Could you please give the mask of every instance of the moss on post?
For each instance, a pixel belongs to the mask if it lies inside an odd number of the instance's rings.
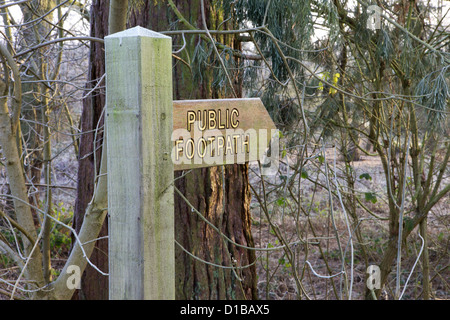
[[[170,156],[172,127],[172,83],[171,38],[140,27],[136,27],[105,37],[107,86],[107,118],[108,181],[109,241],[110,299],[175,299],[174,268],[174,203],[172,186],[174,171]]]

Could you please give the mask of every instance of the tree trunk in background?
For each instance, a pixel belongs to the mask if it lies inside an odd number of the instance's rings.
[[[247,165],[231,165],[224,167],[217,167],[194,170],[176,181],[176,186],[197,209],[209,220],[220,229],[222,233],[242,245],[253,246],[253,238],[251,232],[250,203],[250,191]],[[197,261],[176,246],[176,299],[253,299],[257,298],[256,287],[256,265],[247,268],[234,270],[220,268]],[[175,229],[176,239],[185,249],[204,260],[224,266],[243,266],[251,264],[256,260],[255,252],[237,247],[227,242],[196,215],[180,196],[175,194]],[[75,224],[77,228],[81,227],[84,211],[92,195],[94,176],[94,165],[98,166],[99,152],[95,163],[92,155],[82,158],[93,151],[93,134],[83,135],[80,144],[80,162],[78,182],[78,197],[75,212]],[[139,25],[155,31],[169,30],[170,23],[177,20],[166,1],[147,1],[130,11],[128,28]],[[218,98],[219,94],[211,88],[211,74],[200,83],[195,83],[188,67],[174,59],[174,99],[189,99]],[[88,266],[82,280],[82,288],[78,293],[78,298],[89,299],[108,299],[108,286],[107,279]],[[104,105],[104,95],[97,92],[86,100],[83,108],[82,123],[83,131],[94,130]],[[107,33],[108,1],[100,0],[93,3],[91,14],[91,36],[103,38]],[[183,0],[177,0],[176,4],[181,13],[195,26],[202,29],[200,2]],[[89,80],[100,78],[104,72],[104,60],[103,45],[92,44],[91,50]],[[106,240],[99,240],[91,260],[103,271],[108,272],[107,245]],[[187,40],[188,44],[187,49],[191,57],[199,40],[197,35]],[[236,81],[236,92],[241,96],[240,81]],[[100,236],[107,234],[107,226],[104,226]],[[183,43],[176,37],[174,43]],[[223,182],[223,169],[225,167],[225,181]],[[229,46],[236,45],[229,40]],[[181,173],[176,172],[176,177],[180,177]]]
[[[78,177],[77,182],[77,197],[74,210],[74,228],[78,233],[83,223],[85,210],[93,195],[95,174],[99,170],[101,155],[101,148],[103,133],[103,122],[102,111],[105,105],[105,99],[104,90],[97,89],[83,101],[83,110],[80,122],[82,132],[89,132],[81,136],[80,140]],[[108,300],[108,277],[101,275],[88,264],[83,275],[81,283],[81,289],[74,294],[74,299],[101,300]],[[91,26],[91,36],[101,38],[108,34],[109,0],[96,0],[92,2],[90,22]],[[86,88],[88,93],[105,73],[105,64],[103,44],[96,42],[91,42],[88,81]],[[108,272],[108,243],[107,238],[96,242],[95,248],[90,259],[101,271]],[[108,236],[107,217],[98,237]],[[99,127],[96,137],[92,131]],[[94,144],[96,154],[94,158]]]
[[[184,194],[191,204],[226,235],[238,243],[249,246],[253,246],[253,239],[251,233],[251,221],[249,212],[250,192],[249,193],[247,165],[231,165],[225,167],[225,187],[222,181],[222,167],[198,169],[189,174],[185,178],[177,180],[176,187]],[[232,270],[215,267],[196,260],[177,248],[176,253],[176,299],[219,299],[223,300],[234,299],[256,299],[256,271],[254,266],[236,271],[243,282],[239,282]],[[255,259],[254,251],[238,248],[224,241],[220,235],[204,223],[191,209],[182,198],[176,195],[175,218],[176,240],[188,251],[204,260],[224,266],[241,265],[251,264]]]
[[[198,169],[194,170],[182,177],[180,172],[176,172],[176,186],[192,205],[227,236],[239,244],[254,247],[251,231],[250,204],[250,190],[248,176],[248,164]],[[247,268],[232,270],[209,265],[194,259],[176,245],[176,299],[257,299],[255,264]],[[227,242],[198,216],[179,195],[175,192],[175,228],[176,240],[188,251],[203,260],[225,266],[245,266],[253,263],[256,259],[254,251],[237,247]],[[212,70],[205,71],[202,83],[195,83],[190,70],[185,64],[174,59],[174,100],[191,99],[219,98],[221,94],[211,87]],[[167,9],[167,3],[148,1],[138,14],[132,14],[129,21],[155,31],[169,30],[170,23],[177,20],[173,13]],[[203,29],[200,1],[179,0],[174,2],[179,10],[188,21],[199,29]],[[223,21],[223,17],[218,14],[218,8],[211,9],[211,3],[205,0],[208,28],[213,29]],[[186,37],[187,45],[186,49],[192,59],[195,47],[200,41],[198,35],[191,38]],[[241,80],[237,80],[235,89],[240,98],[242,95]],[[236,45],[232,36],[228,36],[227,43],[231,47]],[[178,45],[184,43],[178,35],[173,43]],[[180,56],[186,61],[190,61],[187,55],[184,51]],[[179,24],[178,29],[186,29],[185,25]],[[204,65],[200,68],[208,68]]]

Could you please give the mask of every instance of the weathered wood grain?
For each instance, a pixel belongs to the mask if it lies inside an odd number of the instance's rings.
[[[140,27],[136,27],[105,37],[106,65],[106,85],[107,107],[106,116],[108,171],[109,254],[110,299],[175,299],[174,268],[174,198],[172,185],[174,173],[173,163],[170,159],[173,103],[172,98],[172,83],[171,38]]]

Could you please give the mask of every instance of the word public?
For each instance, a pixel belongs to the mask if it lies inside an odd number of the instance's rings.
[[[224,112],[220,109],[199,110],[196,112],[191,110],[187,111],[187,130],[191,131],[193,123],[197,123],[198,129],[202,131],[206,130],[219,129],[229,129],[231,128],[236,129],[239,125],[239,119],[238,121],[239,112],[237,108],[234,108],[231,110],[227,108]]]

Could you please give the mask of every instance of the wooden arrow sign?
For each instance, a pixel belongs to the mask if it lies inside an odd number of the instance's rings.
[[[175,170],[184,170],[196,168],[261,160],[273,136],[276,132],[276,128],[261,100],[256,98],[240,99],[181,100],[174,101],[173,118],[173,131],[172,138],[173,146],[171,155]]]

